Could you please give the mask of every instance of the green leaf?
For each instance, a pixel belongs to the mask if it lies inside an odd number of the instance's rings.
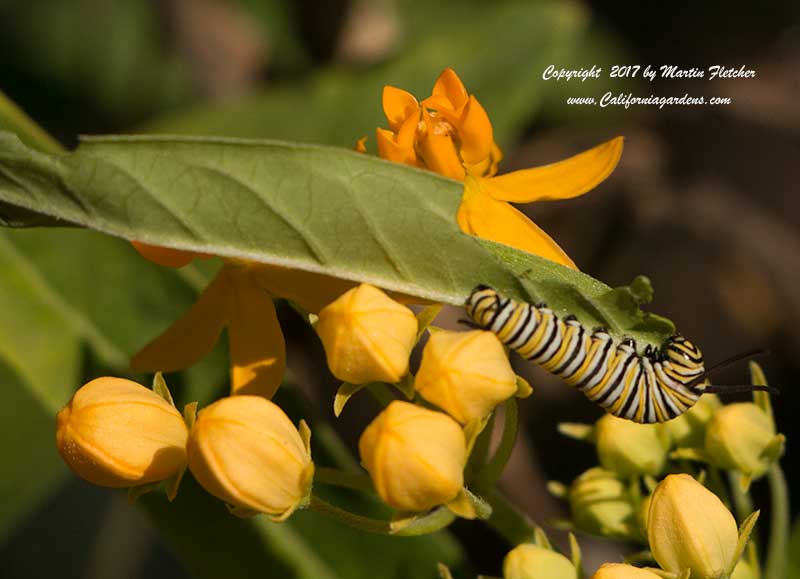
[[[207,134],[296,140],[350,147],[362,136],[369,135],[368,147],[375,151],[375,127],[386,126],[380,103],[383,86],[389,84],[405,89],[421,99],[429,96],[435,80],[445,67],[454,67],[470,93],[474,93],[489,114],[496,138],[502,148],[514,142],[542,101],[545,92],[557,89],[554,82],[542,82],[540,73],[549,64],[557,62],[583,39],[587,17],[580,4],[546,1],[493,3],[490,7],[480,2],[463,2],[456,9],[451,3],[407,2],[398,11],[403,16],[404,42],[390,60],[365,70],[325,69],[298,82],[273,83],[264,92],[233,102],[200,106],[155,120],[140,128],[140,132],[202,135]]]
[[[374,285],[425,299],[460,305],[477,283],[488,284],[513,297],[530,301],[544,301],[560,315],[573,314],[588,327],[605,326],[617,337],[627,336],[657,347],[674,331],[671,322],[638,310],[642,282],[610,292],[608,287],[584,274],[515,249],[462,234],[454,221],[463,185],[435,174],[342,149],[276,142],[212,138],[118,137],[92,138],[68,155],[48,155],[25,148],[14,135],[0,133],[0,200],[6,204],[127,239],[136,239],[152,244],[296,268]]]
[[[28,382],[13,370],[0,355],[0,383],[2,387],[2,403],[0,407],[0,451],[6,464],[3,475],[0,479],[0,543],[4,543],[17,524],[47,496],[58,488],[69,473],[57,453],[54,439],[55,411],[44,407]],[[69,382],[68,363],[62,374],[62,381]]]

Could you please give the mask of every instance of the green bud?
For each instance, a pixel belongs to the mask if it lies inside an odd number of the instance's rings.
[[[771,464],[782,455],[784,436],[776,434],[773,420],[758,405],[751,403],[735,403],[723,407],[715,413],[707,428],[705,443],[705,449],[711,461],[720,468],[739,471],[748,477],[755,479],[765,474]]]
[[[704,443],[706,428],[714,413],[723,404],[715,394],[704,394],[696,404],[683,414],[662,424],[665,433],[669,435],[672,445],[678,448],[701,448]]]
[[[596,467],[586,471],[574,480],[569,490],[569,499],[573,520],[576,528],[597,535],[617,538],[642,539],[637,524],[635,508],[627,486],[614,472]]]
[[[656,476],[660,474],[666,466],[669,447],[669,438],[662,431],[661,424],[641,424],[607,414],[595,424],[595,433],[598,456],[601,464],[604,468],[611,470],[623,477],[646,474]]]
[[[503,579],[577,579],[578,575],[575,568],[568,558],[561,554],[543,547],[526,543],[516,547],[505,556],[503,567]]]
[[[760,573],[756,568],[744,559],[741,559],[737,564],[730,578],[731,579],[760,579]]]
[[[735,519],[719,498],[690,476],[686,474],[674,474],[668,476],[660,482],[652,494],[648,517],[648,542],[654,558],[663,570],[679,575],[689,569],[692,579],[721,579],[726,577],[737,558],[739,538]]]

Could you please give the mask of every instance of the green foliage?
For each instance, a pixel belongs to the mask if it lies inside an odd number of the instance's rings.
[[[134,0],[107,0],[101,4],[86,0],[49,0],[45,2],[29,2],[22,0],[6,0],[0,3],[0,49],[15,55],[15,66],[24,67],[33,78],[40,79],[54,94],[85,98],[107,115],[135,118],[154,109],[182,101],[190,95],[191,83],[188,67],[181,60],[178,53],[159,37],[162,33],[159,14],[151,3]]]
[[[421,298],[460,305],[475,285],[483,282],[519,299],[542,300],[561,313],[573,313],[588,326],[606,326],[618,336],[629,335],[644,344],[660,345],[672,332],[671,324],[655,316],[642,314],[637,307],[647,282],[637,282],[635,289],[614,291],[588,276],[527,253],[462,234],[454,220],[462,185],[434,174],[342,149],[276,142],[206,138],[107,137],[90,139],[69,155],[47,155],[25,148],[14,135],[0,134],[0,200],[7,204],[3,219],[25,225],[26,216],[15,211],[17,207],[105,233],[158,245],[287,266],[371,284]]]
[[[140,500],[160,529],[196,577],[213,579],[224,577],[234,579],[252,577],[254,569],[287,579],[368,579],[375,576],[375,569],[381,569],[381,577],[388,579],[404,579],[408,577],[435,578],[435,561],[445,561],[453,566],[459,562],[460,551],[456,542],[446,534],[414,538],[401,538],[366,534],[311,512],[299,511],[283,524],[274,524],[265,517],[241,519],[231,516],[223,504],[209,495],[187,474],[175,502],[169,504],[163,496],[155,493],[143,496]],[[364,499],[354,508],[375,507],[377,501]]]
[[[496,139],[502,148],[515,141],[552,86],[542,81],[540,75],[545,66],[569,56],[585,32],[586,16],[580,5],[551,2],[504,2],[487,7],[483,2],[462,2],[457,6],[444,2],[403,2],[402,6],[401,39],[395,57],[366,70],[339,68],[322,69],[303,78],[302,82],[275,82],[264,91],[233,102],[204,105],[166,115],[141,127],[142,132],[203,135],[215,134],[242,137],[264,137],[352,147],[359,137],[369,135],[368,146],[374,150],[374,129],[387,124],[379,104],[383,85],[391,84],[409,91],[421,98],[428,96],[436,78],[445,67],[454,67],[470,92],[476,95],[492,120]]]

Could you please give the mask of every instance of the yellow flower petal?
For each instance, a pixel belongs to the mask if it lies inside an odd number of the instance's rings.
[[[397,131],[405,120],[419,110],[419,105],[415,97],[410,93],[404,90],[391,86],[384,86],[382,98],[383,109],[390,127],[393,131]]]
[[[150,261],[159,265],[167,267],[180,268],[190,263],[199,254],[170,248],[155,246],[136,241],[130,241],[139,254]]]
[[[461,80],[452,68],[446,68],[440,75],[436,81],[432,91],[432,97],[442,97],[448,101],[453,109],[457,110],[464,106],[467,102],[468,94]]]
[[[558,244],[523,214],[505,202],[496,200],[484,192],[482,188],[490,180],[466,176],[465,189],[457,215],[457,222],[463,232],[518,248],[564,265],[573,269],[578,268]]]
[[[431,128],[435,126],[435,121],[428,111],[424,111],[423,116],[426,125],[429,129],[427,133],[418,143],[420,154],[427,169],[454,179],[463,180],[465,172],[452,137],[448,132],[439,133]]]
[[[165,331],[132,357],[130,365],[132,370],[137,372],[176,371],[193,365],[210,352],[217,341],[229,314],[229,294],[228,265],[221,270],[188,311]]]
[[[355,151],[358,152],[363,153],[367,153],[366,144],[367,138],[368,137],[364,136],[359,139],[358,139],[354,148]]]
[[[426,167],[433,172],[458,180],[463,180],[465,175],[465,171],[457,152],[451,137],[442,135],[429,134],[420,144],[420,152],[425,161]]]
[[[418,128],[419,119],[419,115],[411,115],[404,121],[395,134],[395,141],[401,148],[413,150]]]
[[[466,163],[477,163],[489,157],[492,151],[493,142],[493,129],[487,113],[474,96],[470,96],[464,110],[460,124],[458,128],[461,141],[461,156]]]
[[[296,303],[307,312],[316,314],[324,307],[356,285],[357,283],[340,279],[326,275],[276,266],[264,265],[252,266],[251,274],[257,281],[259,285],[273,296],[288,299]]]
[[[233,294],[230,320],[228,328],[231,370],[231,394],[243,394],[258,395],[270,399],[280,386],[285,370],[285,343],[272,299],[255,281],[247,269],[231,271],[231,283]]]
[[[608,177],[614,170],[622,154],[624,137],[617,137],[609,141],[579,154],[559,162],[529,169],[521,170],[493,178],[490,185],[486,186],[485,190],[498,200],[519,203],[573,198],[588,192]]]
[[[376,137],[378,153],[381,158],[394,162],[411,165],[417,165],[417,158],[413,146],[409,147],[404,147],[395,142],[394,133],[386,129],[378,128],[376,131]]]

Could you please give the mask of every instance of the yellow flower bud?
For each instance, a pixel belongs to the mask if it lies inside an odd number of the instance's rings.
[[[698,448],[703,446],[707,424],[711,419],[715,411],[723,405],[715,394],[705,394],[685,413],[669,421],[662,423],[662,427],[669,436],[673,446],[681,448]]]
[[[760,574],[758,570],[746,560],[743,558],[738,562],[731,575],[730,579],[760,579]]]
[[[465,332],[438,331],[431,336],[424,349],[420,367],[415,379],[415,388],[423,398],[446,411],[454,418],[463,424],[485,416],[499,404],[513,395],[517,390],[516,377],[501,342],[493,333],[479,330]]]
[[[624,477],[646,474],[656,476],[662,472],[667,462],[669,439],[662,431],[660,424],[641,424],[606,414],[595,424],[595,432],[598,456],[602,466]]]
[[[244,515],[262,512],[282,520],[306,501],[310,492],[314,470],[308,446],[308,438],[304,439],[283,411],[275,404],[260,396],[238,395],[219,400],[200,411],[191,432],[188,447],[189,468],[197,481],[211,494],[231,505],[235,514]]]
[[[765,452],[778,441],[782,441],[782,437],[776,434],[773,420],[759,407],[752,403],[735,403],[723,407],[716,412],[707,427],[705,443],[706,452],[713,463],[723,469],[735,469],[750,477],[757,478],[763,475],[780,453]]]
[[[433,411],[404,401],[393,401],[364,431],[359,442],[359,450],[362,462],[369,473],[378,494],[385,503],[399,510],[417,512],[426,510],[454,499],[463,487],[463,470],[466,460],[466,443],[464,434],[458,423],[444,413]]]
[[[738,540],[737,524],[733,516],[715,494],[687,474],[668,475],[656,488],[652,495],[648,519],[648,539],[654,558],[664,570],[678,574],[690,568],[692,579],[721,579],[733,563]]]
[[[659,575],[649,570],[632,566],[627,564],[613,563],[605,563],[592,575],[591,579],[661,579]]]
[[[58,450],[65,462],[77,475],[94,484],[109,487],[130,487],[165,480],[186,466],[186,445],[188,432],[182,416],[172,405],[148,388],[128,380],[111,377],[102,377],[91,381],[79,389],[70,401],[57,415],[56,439]]]
[[[532,544],[521,544],[510,551],[505,557],[503,567],[503,579],[578,579],[577,571],[569,559],[557,552]]]
[[[639,534],[634,506],[627,486],[615,473],[596,467],[586,471],[573,481],[569,491],[569,499],[573,520],[577,528],[586,532],[602,536],[622,538],[639,538]]]
[[[408,372],[409,356],[415,344],[418,326],[416,318],[411,310],[388,297],[384,292],[370,285],[363,284],[348,291],[321,310],[315,328],[322,341],[330,370],[338,379],[355,384],[362,384],[374,381],[396,383]]]

